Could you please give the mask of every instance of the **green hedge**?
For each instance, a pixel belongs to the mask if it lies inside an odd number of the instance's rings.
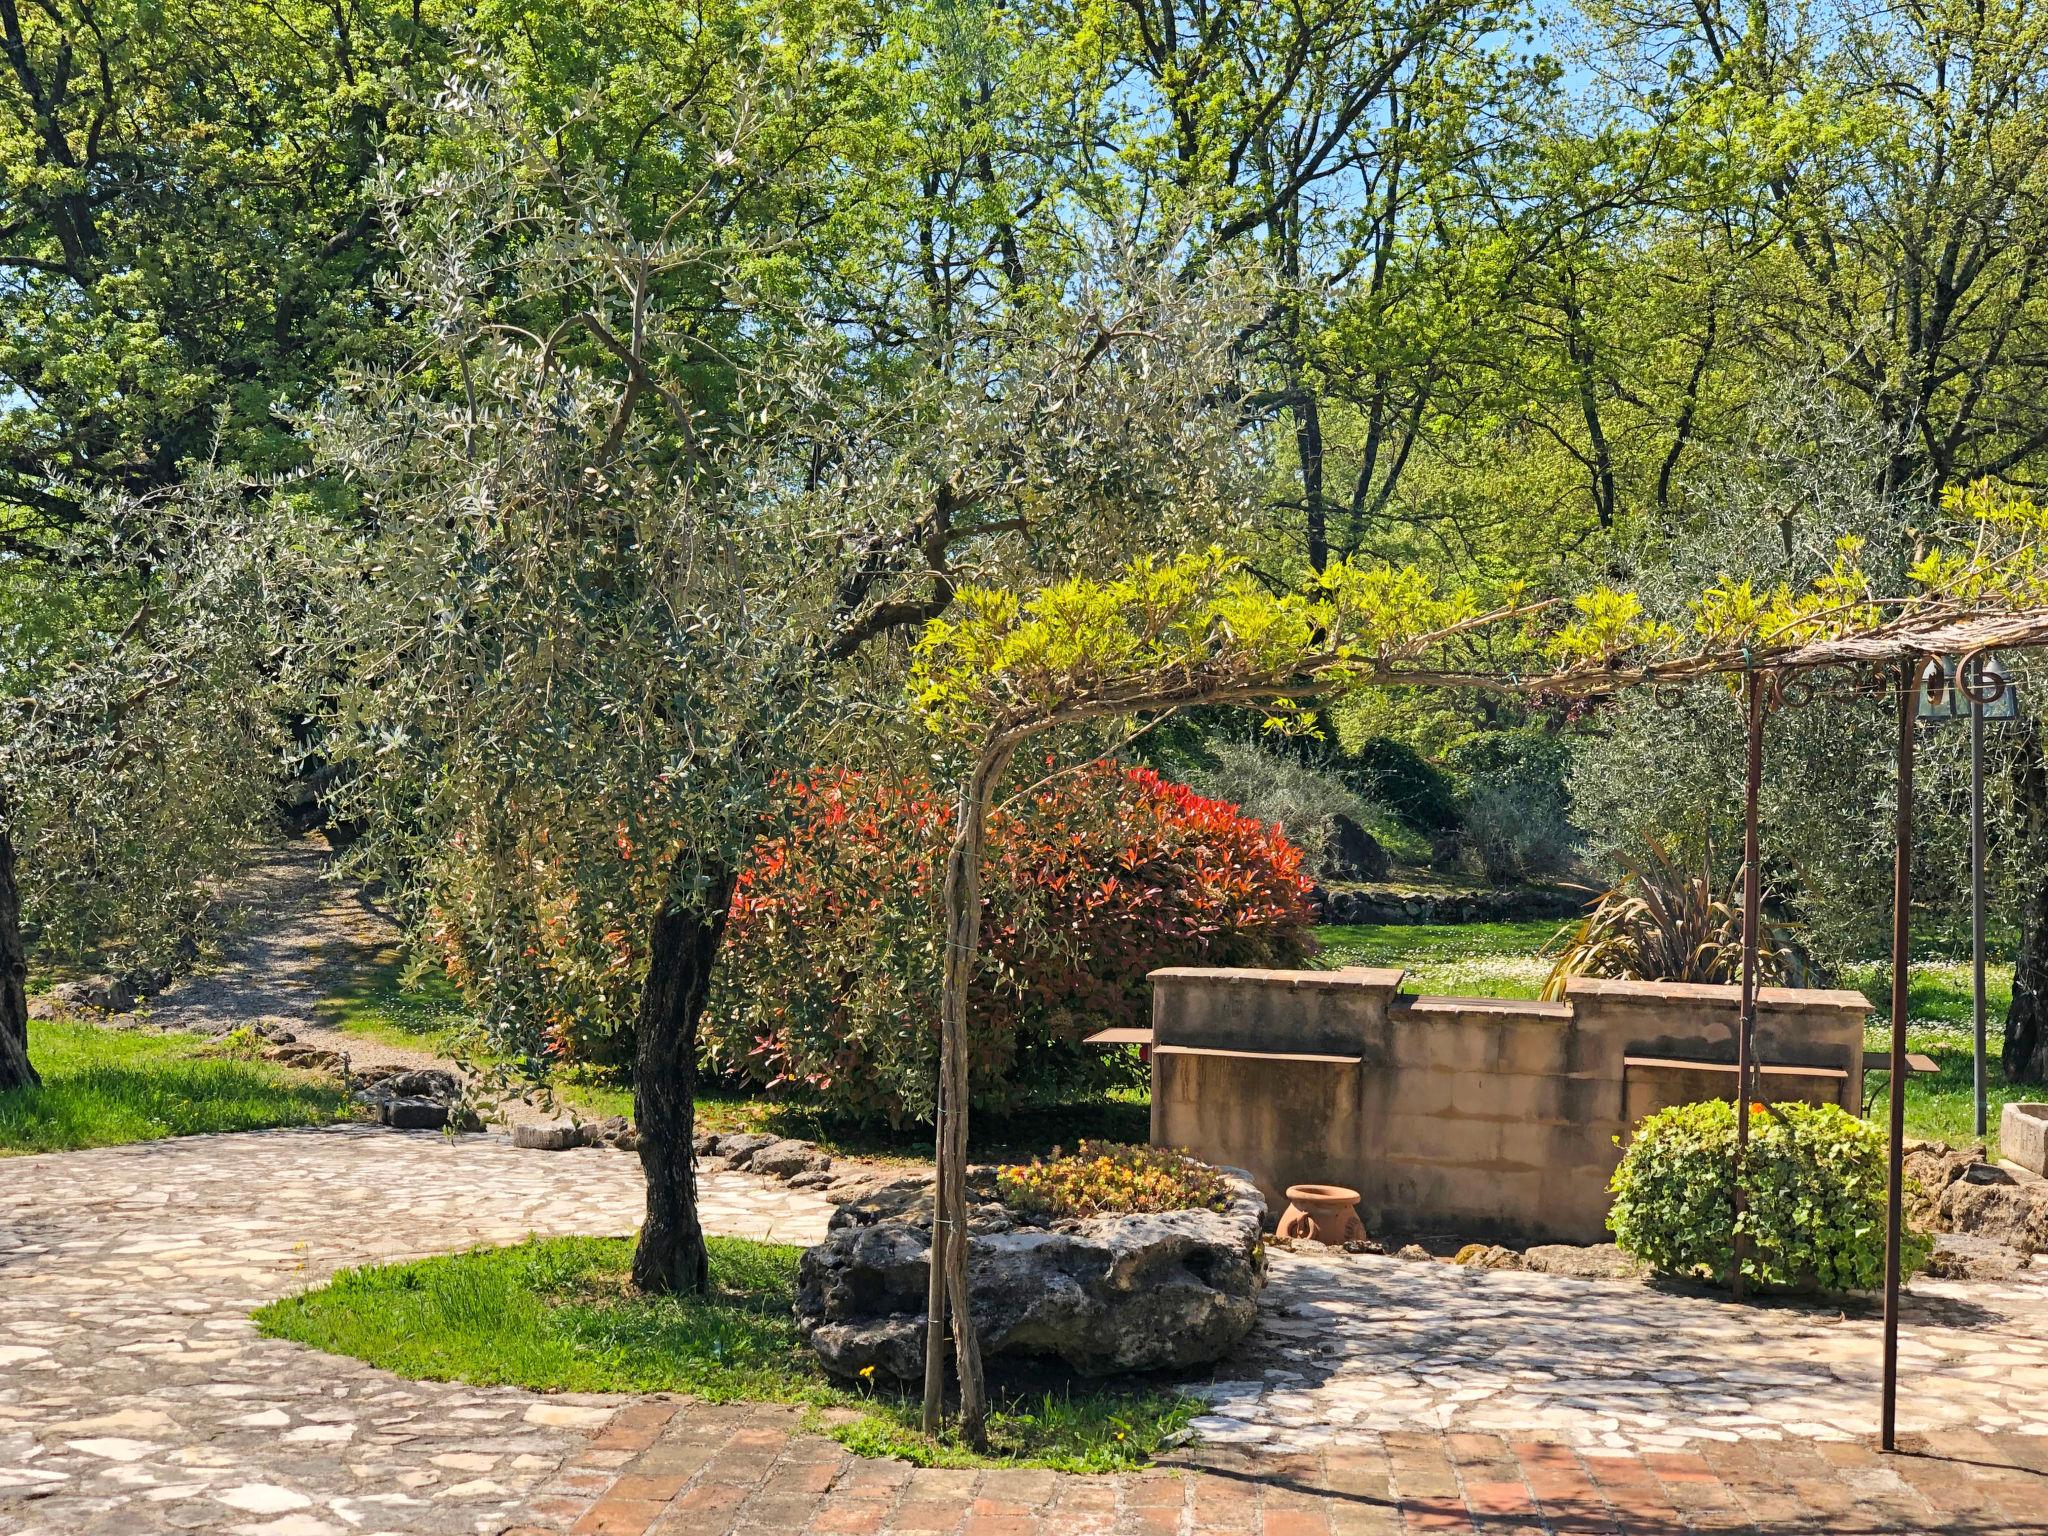
[[[1834,1292],[1873,1289],[1882,1282],[1886,1223],[1886,1144],[1882,1131],[1832,1105],[1787,1104],[1753,1108],[1743,1229],[1749,1240],[1744,1279],[1757,1289]],[[1670,1108],[1643,1119],[1610,1183],[1614,1198],[1609,1220],[1620,1247],[1662,1273],[1729,1285],[1733,1268],[1735,1109],[1730,1102],[1717,1100]],[[1906,1274],[1924,1265],[1931,1242],[1908,1232],[1902,1257]]]

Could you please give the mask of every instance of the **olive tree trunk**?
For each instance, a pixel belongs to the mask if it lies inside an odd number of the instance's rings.
[[[979,1344],[971,1307],[965,1185],[969,1098],[968,1003],[978,952],[981,911],[981,872],[988,814],[995,787],[1010,760],[1012,748],[1000,745],[984,756],[961,790],[954,839],[948,854],[943,891],[945,943],[941,998],[941,1037],[934,1201],[931,1233],[923,1419],[926,1434],[937,1434],[943,1410],[945,1348],[948,1313],[960,1396],[961,1435],[977,1450],[986,1448],[988,1402]]]
[[[6,827],[6,806],[0,801],[0,1091],[39,1084],[40,1079],[29,1058],[27,1034],[26,954],[21,925],[21,910],[13,846]]]
[[[2000,1064],[2008,1082],[2048,1083],[2048,762],[2044,762],[2039,734],[2030,726],[2015,753],[2012,775],[2015,811],[2020,822],[2021,890],[2019,910],[2019,942]]]
[[[702,899],[684,904],[673,889],[658,909],[651,926],[649,967],[638,1010],[634,1098],[638,1151],[646,1181],[646,1214],[632,1261],[634,1286],[649,1294],[702,1293],[708,1289],[708,1257],[697,1205],[693,1143],[697,1036],[734,884],[731,873],[719,873]]]

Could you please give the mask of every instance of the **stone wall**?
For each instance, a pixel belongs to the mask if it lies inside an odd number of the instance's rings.
[[[1466,890],[1410,889],[1385,884],[1359,887],[1313,888],[1309,900],[1319,922],[1350,924],[1399,925],[1531,921],[1565,921],[1582,915],[1588,903],[1586,891],[1554,887],[1512,887]]]
[[[1292,1182],[1335,1182],[1359,1189],[1368,1226],[1399,1231],[1454,1231],[1471,1237],[1591,1242],[1605,1234],[1606,1185],[1630,1126],[1655,1109],[1731,1091],[1739,1002],[1735,987],[1578,980],[1561,1004],[1404,995],[1400,970],[1363,968],[1326,972],[1178,968],[1154,972],[1152,1139],[1249,1172],[1277,1213]],[[1767,1096],[1860,1106],[1865,999],[1858,993],[1767,988],[1759,994],[1757,1044]]]

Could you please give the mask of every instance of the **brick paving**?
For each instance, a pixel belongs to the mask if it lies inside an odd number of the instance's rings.
[[[1142,1473],[1093,1477],[1026,1469],[948,1470],[861,1459],[805,1425],[802,1409],[651,1399],[626,1409],[546,1486],[512,1536],[1053,1536],[1400,1536],[1435,1531],[1510,1536],[1679,1536],[1683,1533],[1988,1536],[2048,1530],[2048,1440],[1953,1429],[1910,1438],[1899,1456],[1847,1441],[1708,1442],[1682,1451],[1612,1452],[1576,1447],[1558,1438],[1473,1432],[1388,1432],[1288,1454],[1255,1447],[1201,1447]]]

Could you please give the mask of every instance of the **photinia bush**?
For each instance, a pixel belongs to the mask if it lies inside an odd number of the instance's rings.
[[[982,973],[973,1002],[971,1084],[977,1106],[1002,1107],[1112,1081],[1133,1071],[1131,1053],[1085,1048],[1080,1040],[1099,1028],[1148,1022],[1150,969],[1177,964],[1261,965],[1294,962],[1314,947],[1301,854],[1278,830],[1144,769],[1101,764],[1057,778],[998,809],[990,827]],[[952,802],[924,782],[837,771],[790,783],[742,879],[731,911],[704,1040],[713,1067],[846,1117],[897,1123],[930,1117],[937,1048],[940,929],[937,910],[942,857],[952,826]]]
[[[559,805],[523,808],[529,830],[513,831],[513,818],[477,826],[455,836],[420,870],[419,883],[433,893],[421,911],[420,932],[444,970],[484,1021],[499,1049],[614,1069],[629,1067],[634,1049],[633,1022],[645,966],[643,914],[659,901],[678,831],[650,816],[633,823],[601,818],[593,807]],[[592,859],[614,867],[593,872]]]
[[[1883,1279],[1887,1183],[1885,1133],[1835,1105],[1753,1105],[1743,1228],[1748,1238],[1744,1280],[1762,1289],[1830,1292],[1872,1289]],[[1612,1178],[1609,1222],[1619,1246],[1660,1273],[1730,1284],[1734,1250],[1733,1173],[1737,1122],[1733,1103],[1714,1100],[1669,1108],[1643,1118]],[[1908,1231],[1902,1260],[1907,1274],[1924,1264],[1931,1242]]]

